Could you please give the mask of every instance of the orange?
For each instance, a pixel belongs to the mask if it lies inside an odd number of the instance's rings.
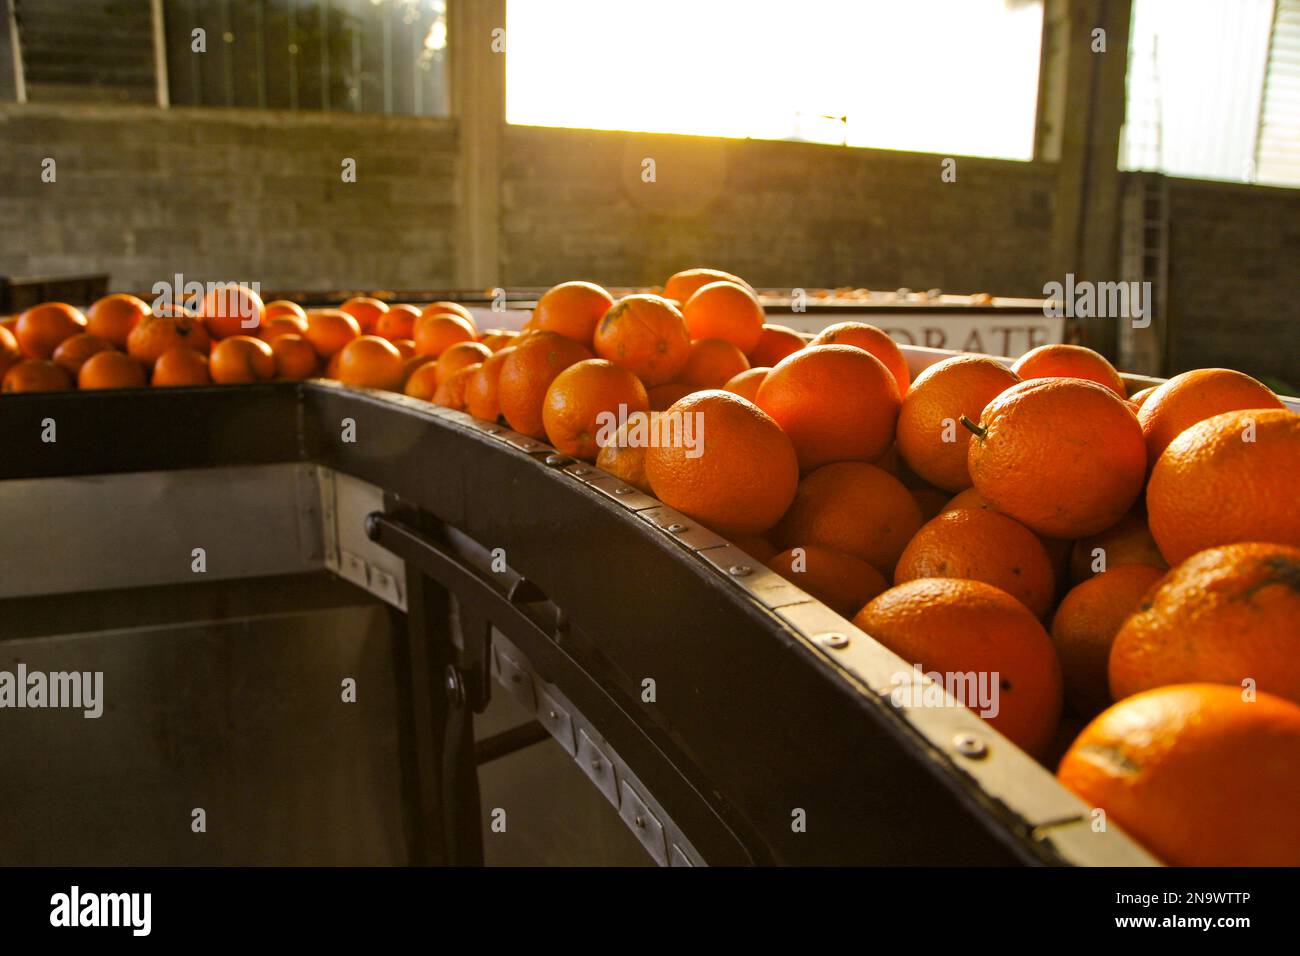
[[[282,335],[290,335],[305,336],[308,324],[308,319],[282,313],[265,320],[259,330],[259,337],[266,341],[271,342]]]
[[[314,376],[319,364],[319,358],[309,342],[300,335],[289,334],[276,337],[270,344],[276,361],[276,373],[278,378],[290,380],[302,380]]]
[[[431,402],[439,384],[437,380],[436,365],[431,362],[416,367],[409,375],[403,387],[403,394]]]
[[[337,368],[338,380],[346,384],[366,388],[394,391],[401,389],[404,366],[404,361],[395,346],[387,340],[374,335],[362,335],[347,344],[341,351]]]
[[[661,418],[659,440],[646,451],[645,469],[652,488],[660,500],[723,535],[761,533],[776,524],[793,500],[798,483],[798,463],[791,441],[773,420],[752,403],[722,390],[708,390],[689,395],[675,403]]]
[[[598,323],[614,304],[614,299],[604,288],[589,282],[571,281],[553,287],[540,297],[533,315],[533,328],[554,332],[570,337],[586,346],[590,346]]]
[[[1300,866],[1300,814],[1295,811],[1300,788],[1300,706],[1264,693],[1252,702],[1243,701],[1238,689],[1208,684],[1184,684],[1155,689],[1115,704],[1085,728],[1061,761],[1057,779],[1090,806],[1097,807],[1166,864],[1181,866]]]
[[[664,289],[664,296],[679,303],[684,303],[697,291],[705,285],[720,281],[727,281],[753,290],[745,280],[726,272],[707,268],[695,268],[676,273],[667,280]]]
[[[909,487],[909,491],[917,503],[921,511],[923,521],[930,521],[943,511],[950,500],[950,496],[945,492],[929,487]]]
[[[472,416],[487,421],[496,421],[501,414],[498,392],[500,371],[506,359],[513,351],[513,347],[507,347],[490,355],[482,361],[479,369],[467,384],[465,398],[466,409]]]
[[[697,340],[718,338],[731,342],[743,353],[751,351],[758,345],[764,325],[764,311],[753,292],[744,286],[728,281],[719,281],[702,286],[692,294],[682,307],[682,315],[686,322],[691,339]]]
[[[147,383],[145,370],[142,364],[125,353],[110,349],[95,353],[88,357],[81,366],[77,377],[78,387],[83,390],[145,387]]]
[[[750,367],[741,349],[722,338],[701,339],[692,344],[688,358],[680,373],[680,381],[696,388],[720,388],[736,376]]]
[[[1121,398],[1127,398],[1127,390],[1119,373],[1104,356],[1089,348],[1070,344],[1047,344],[1035,348],[1025,353],[1016,360],[1011,369],[1023,380],[1050,378],[1071,378],[1092,381],[1107,388]]]
[[[659,425],[660,411],[632,412],[607,442],[602,444],[596,458],[597,467],[621,479],[625,482],[649,494],[653,493],[645,472],[645,458],[646,450]]]
[[[892,444],[900,403],[898,385],[888,369],[873,355],[855,347],[840,345],[811,346],[783,359],[769,373],[758,390],[756,404],[774,418],[790,438],[796,450],[801,471],[807,473],[829,462],[854,460],[872,462],[886,453]]]
[[[0,326],[0,381],[8,369],[22,360],[22,354],[17,341],[9,327]]]
[[[497,352],[510,345],[516,333],[506,330],[488,330],[478,335],[478,340],[492,351]]]
[[[444,381],[457,371],[469,365],[481,363],[492,355],[491,351],[479,342],[458,342],[441,353],[436,362],[436,380],[440,383]]]
[[[1068,572],[1073,542],[1068,539],[1037,535],[1048,554],[1058,588],[1058,594],[1067,590]],[[973,486],[957,494],[940,509],[942,513],[964,508],[983,509],[996,511],[979,493]]]
[[[1108,679],[1108,662],[1115,637],[1128,617],[1137,609],[1144,596],[1163,576],[1163,570],[1147,565],[1132,564],[1113,566],[1076,586],[1064,597],[1052,620],[1050,632],[1063,668],[1066,699],[1075,712],[1087,718],[1095,715],[1111,703]]]
[[[650,402],[650,408],[654,411],[665,411],[682,398],[699,390],[694,386],[679,382],[672,382],[648,388],[647,392]]]
[[[82,364],[91,356],[99,352],[111,349],[112,345],[101,337],[88,333],[79,333],[61,342],[53,354],[53,361],[65,367],[74,379],[78,376]]]
[[[361,329],[355,318],[349,314],[335,309],[321,309],[309,311],[304,336],[322,358],[328,359],[343,349],[347,344],[361,335]]]
[[[993,510],[959,509],[940,514],[920,528],[904,550],[894,572],[895,584],[922,578],[956,578],[982,581],[1004,591],[1023,603],[1039,618],[1045,618],[1051,610],[1055,591],[1054,575],[1048,554],[1039,539],[1023,525]]]
[[[264,314],[264,305],[258,293],[249,286],[233,283],[214,285],[203,298],[199,313],[212,337],[217,340],[237,335],[257,336]]]
[[[891,575],[905,547],[921,526],[920,508],[899,480],[877,466],[861,462],[838,462],[823,466],[799,481],[797,496],[774,533],[775,544],[782,549],[804,545],[818,545],[856,556],[871,564],[887,576]]]
[[[543,405],[547,390],[556,377],[569,366],[593,357],[588,349],[574,340],[556,333],[539,331],[532,334],[515,347],[502,366],[498,379],[498,397],[502,413],[513,430],[538,439],[544,437]]]
[[[1191,371],[1175,376],[1157,388],[1141,406],[1138,416],[1147,444],[1149,468],[1153,466],[1171,441],[1188,428],[1208,418],[1230,411],[1286,407],[1267,386],[1247,375],[1230,369],[1209,368]]]
[[[941,510],[941,513],[964,508],[991,509],[990,505],[979,493],[975,488],[971,487],[964,490],[951,498]]]
[[[179,313],[172,315],[149,315],[144,317],[129,334],[127,341],[127,353],[147,367],[151,367],[164,352],[175,347],[186,347],[202,352],[207,352],[210,344],[209,335],[201,320]]]
[[[475,335],[473,327],[464,319],[457,315],[445,313],[423,314],[414,324],[414,340],[417,354],[426,354],[436,357],[455,344],[474,341]]]
[[[1271,409],[1228,412],[1198,423],[1176,437],[1160,456],[1151,475],[1146,497],[1149,526],[1163,556],[1172,565],[1205,548],[1242,541],[1265,541],[1300,546],[1300,508],[1296,507],[1294,480],[1300,473],[1300,413]]]
[[[1300,549],[1283,545],[1247,543],[1209,549],[1191,557],[1171,570],[1117,633],[1109,663],[1109,685],[1115,700],[1164,684],[1199,682],[1232,684],[1240,688],[1247,679],[1261,690],[1300,701]]]
[[[611,440],[620,425],[633,413],[648,411],[648,398],[643,385],[630,371],[604,359],[588,359],[572,365],[557,375],[546,392],[543,407],[543,424],[548,441],[561,453],[594,462],[601,445]]]
[[[748,369],[734,376],[725,383],[723,388],[752,402],[756,401],[758,391],[763,382],[771,371],[771,367],[759,367]]]
[[[1124,400],[1096,383],[1073,378],[1045,378],[1021,382],[1006,390],[987,406],[968,450],[968,467],[974,486],[993,508],[1021,522],[1040,535],[1059,538],[1077,538],[1097,533],[1116,523],[1131,507],[1141,491],[1146,472],[1145,445],[1136,417]]]
[[[807,344],[797,332],[787,327],[773,324],[764,324],[762,328],[758,343],[747,355],[750,365],[758,367],[772,367],[789,355],[801,349]]]
[[[856,322],[844,322],[827,326],[809,343],[814,346],[827,345],[853,346],[868,352],[880,360],[896,380],[900,397],[908,393],[910,381],[910,371],[905,357],[898,346],[883,330],[868,324]]]
[[[765,562],[769,567],[840,615],[851,616],[871,600],[888,588],[888,583],[876,568],[856,557],[819,546],[807,545],[785,550]]]
[[[268,380],[274,377],[276,370],[274,354],[270,345],[263,340],[244,335],[233,335],[218,342],[212,351],[209,362],[209,371],[214,382],[221,384],[249,383]]]
[[[49,359],[58,345],[75,334],[85,331],[87,322],[80,310],[64,303],[54,302],[37,305],[23,312],[19,317],[14,327],[14,334],[24,358]]]
[[[685,365],[691,352],[690,336],[682,315],[672,303],[661,297],[647,294],[634,294],[620,299],[607,311],[598,324],[594,336],[594,350],[598,356],[630,369],[648,389],[669,382],[677,377]]]
[[[397,304],[390,307],[378,317],[373,330],[374,334],[392,341],[407,339],[413,340],[415,323],[421,315],[420,309],[408,304]]]
[[[412,358],[416,355],[414,343],[413,339],[390,339],[399,352],[402,356],[404,360]]]
[[[161,354],[154,365],[151,382],[154,387],[175,386],[198,386],[211,384],[211,376],[209,370],[209,357],[195,350],[184,346],[174,346]]]
[[[999,732],[1029,754],[1042,754],[1050,743],[1062,710],[1062,684],[1059,665],[1050,640],[1041,623],[1020,602],[999,589],[980,581],[943,578],[926,578],[903,583],[876,597],[853,618],[853,623],[902,658],[924,672],[964,679],[972,697],[982,683],[986,699],[958,701],[982,716]]]
[[[74,383],[64,367],[46,359],[24,359],[11,366],[5,374],[0,387],[0,391],[10,393],[56,391],[72,389]]]
[[[118,349],[125,349],[128,335],[138,322],[151,312],[148,304],[133,295],[119,293],[106,296],[96,301],[86,312],[86,331],[110,343]]]
[[[458,303],[446,301],[438,301],[425,306],[421,311],[421,318],[440,315],[450,315],[461,318],[476,334],[477,326],[472,313],[465,307]]]
[[[1149,397],[1156,391],[1159,386],[1148,386],[1129,396],[1130,403],[1140,409]]]
[[[339,310],[351,315],[356,319],[363,334],[370,334],[374,332],[377,322],[388,310],[387,304],[378,299],[362,296],[349,298],[339,306]]]
[[[465,411],[465,393],[469,382],[479,369],[479,362],[457,370],[437,387],[431,400],[435,404],[455,409],[459,411]]]
[[[285,317],[296,320],[304,327],[308,313],[298,304],[289,300],[275,300],[265,304],[263,314],[263,326],[276,318]]]
[[[1137,564],[1167,570],[1169,565],[1162,557],[1143,515],[1131,512],[1113,526],[1097,534],[1073,542],[1070,560],[1070,579],[1076,585],[1102,570],[1115,566]]]
[[[992,358],[978,355],[959,355],[931,365],[920,373],[903,398],[897,425],[898,450],[912,470],[927,482],[951,492],[957,492],[972,485],[966,461],[971,434],[959,422],[962,415],[977,422],[990,401],[1019,381],[1017,376]]]

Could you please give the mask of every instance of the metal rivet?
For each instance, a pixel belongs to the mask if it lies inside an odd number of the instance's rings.
[[[594,772],[598,773],[602,772],[603,766],[602,762],[598,759],[596,759],[591,762],[591,768]]]
[[[685,526],[677,523],[673,523],[666,526],[666,530],[672,533],[679,533],[684,532],[688,528]]]
[[[626,495],[634,493],[635,489],[625,486],[614,490],[614,493],[618,495]]]
[[[814,636],[813,641],[818,645],[834,649],[840,649],[846,647],[849,643],[849,639],[847,635],[837,632],[826,632]]]
[[[561,467],[570,463],[572,459],[562,455],[556,454],[549,454],[545,459],[545,464],[552,467]]]
[[[728,570],[732,576],[741,577],[750,575],[753,569],[751,567],[743,565],[733,565]]]
[[[639,815],[634,818],[634,824],[636,828],[640,829],[644,829],[646,825],[644,818]]]
[[[558,716],[555,710],[551,709],[553,710],[548,710],[548,718],[552,720],[558,719]]]
[[[584,477],[592,473],[590,468],[582,468],[574,469],[571,473],[578,477]]]
[[[981,758],[987,754],[988,749],[985,743],[971,734],[959,734],[953,738],[953,743],[958,752],[965,756],[972,758]]]

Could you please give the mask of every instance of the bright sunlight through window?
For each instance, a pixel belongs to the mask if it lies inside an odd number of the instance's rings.
[[[846,145],[1016,159],[1032,158],[1042,15],[1038,0],[654,0],[508,0],[507,120],[516,124],[810,141]]]

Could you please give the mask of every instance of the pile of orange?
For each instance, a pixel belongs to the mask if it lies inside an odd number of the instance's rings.
[[[1007,738],[1043,762],[1059,762],[1059,779],[1170,864],[1300,863],[1300,514],[1291,485],[1300,473],[1300,418],[1263,384],[1237,371],[1201,368],[1129,396],[1123,378],[1103,356],[1079,345],[1043,345],[1010,364],[984,355],[960,355],[917,369],[884,331],[858,322],[833,325],[811,340],[767,320],[752,286],[725,271],[694,269],[671,276],[660,295],[637,293],[618,299],[591,281],[566,282],[545,292],[522,331],[480,330],[468,309],[446,301],[419,307],[356,297],[336,309],[304,310],[290,301],[264,304],[248,289],[195,310],[150,307],[132,296],[108,296],[84,314],[62,303],[43,304],[0,326],[0,371],[5,391],[188,385],[326,376],[357,387],[392,390],[498,422],[598,466],[730,540],[899,654],[900,666],[988,676],[998,696],[997,713],[983,715]],[[1269,832],[1254,832],[1262,812]]]

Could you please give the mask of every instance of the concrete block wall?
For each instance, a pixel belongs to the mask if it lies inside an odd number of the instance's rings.
[[[1296,283],[1300,258],[1300,190],[1239,184],[1173,179],[1169,180],[1169,278],[1167,351],[1170,375],[1196,367],[1221,366],[1279,378],[1300,389],[1300,284]]]
[[[809,144],[508,126],[503,149],[502,275],[506,285],[544,285],[562,278],[586,278],[615,285],[659,284],[678,269],[705,264],[736,272],[755,284],[778,287],[942,288],[953,292],[989,291],[1005,295],[1040,295],[1048,274],[1055,169],[1051,165],[956,158],[956,182],[941,180],[941,156],[840,148]],[[646,160],[653,160],[654,182],[645,181]]]
[[[108,272],[114,289],[145,290],[178,272],[194,281],[261,281],[263,288],[405,288],[453,286],[458,141],[452,121],[413,117],[217,109],[161,109],[136,106],[5,104],[0,105],[0,196],[0,275],[29,276]],[[57,161],[57,182],[41,182],[42,161],[48,157]],[[356,183],[342,182],[343,159],[356,159]]]

